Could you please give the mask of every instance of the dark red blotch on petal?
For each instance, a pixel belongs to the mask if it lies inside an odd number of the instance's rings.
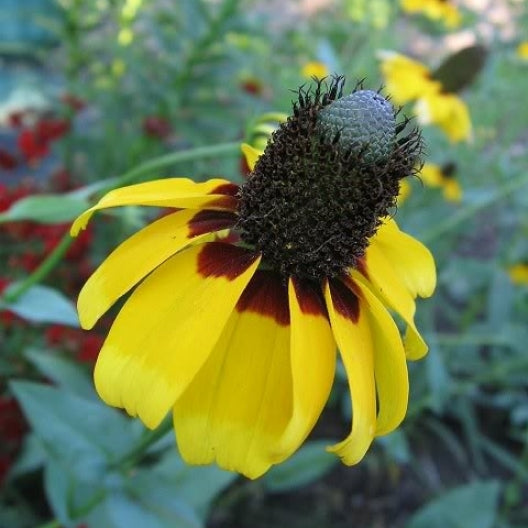
[[[280,326],[287,326],[290,322],[287,285],[283,281],[280,276],[270,271],[262,270],[257,270],[237,303],[236,309],[240,312],[248,311],[273,318]]]
[[[301,311],[305,314],[313,315],[317,316],[322,315],[327,318],[328,318],[326,307],[320,286],[315,284],[311,281],[294,278],[292,278],[294,288]]]
[[[346,285],[340,280],[335,279],[329,281],[330,292],[334,309],[342,316],[350,320],[354,323],[357,323],[360,313],[360,307],[358,295],[350,289],[353,283]]]
[[[188,223],[189,231],[188,238],[192,238],[202,234],[213,232],[232,227],[235,223],[237,219],[236,215],[229,211],[200,210]]]
[[[243,248],[226,243],[218,242],[212,242],[204,245],[201,250],[198,256],[197,269],[198,273],[204,277],[223,277],[229,280],[234,280],[249,268],[253,262],[257,259],[258,254]]]
[[[236,197],[238,193],[239,189],[239,185],[232,183],[224,183],[226,184],[221,184],[216,187],[207,194],[221,194]]]

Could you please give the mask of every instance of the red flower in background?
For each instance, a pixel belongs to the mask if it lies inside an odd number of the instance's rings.
[[[20,409],[15,399],[7,396],[0,396],[0,487],[2,485],[13,460],[20,448],[24,435],[27,430],[27,425]]]
[[[33,128],[26,128],[21,131],[17,139],[17,145],[27,163],[33,163],[38,161],[48,155],[51,143],[63,137],[70,129],[71,125],[69,120],[56,118],[44,118],[37,122]]]
[[[103,336],[91,333],[89,334],[79,329],[57,324],[48,326],[45,332],[45,337],[48,344],[52,346],[59,346],[66,351],[72,354],[78,361],[93,364],[103,344],[104,338]]]
[[[4,149],[0,149],[0,168],[6,170],[11,170],[15,168],[18,164],[18,162],[16,158]]]
[[[168,120],[163,117],[159,116],[148,116],[143,120],[142,127],[143,131],[145,135],[162,140],[167,138],[170,134],[172,130],[171,125]]]

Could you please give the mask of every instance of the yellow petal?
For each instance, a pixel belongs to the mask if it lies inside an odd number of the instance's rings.
[[[290,352],[290,330],[286,288],[279,277],[264,271],[257,271],[237,305],[211,355],[185,393],[179,398],[174,407],[174,421],[178,445],[183,458],[190,464],[207,464],[215,461],[222,468],[239,472],[250,478],[257,478],[278,460],[275,453],[277,445],[290,418],[292,410]]]
[[[132,416],[138,416],[150,428],[156,428],[179,396],[187,387],[210,354],[241,294],[257,267],[260,259],[246,250],[224,243],[207,243],[185,249],[162,264],[139,285],[127,301],[114,322],[97,361],[94,374],[97,391],[103,400],[110,405],[123,408]]]
[[[438,187],[442,186],[443,180],[443,175],[441,167],[435,164],[425,164],[419,172],[418,176],[423,183],[428,186],[433,187]]]
[[[528,264],[522,263],[518,263],[508,268],[507,272],[513,284],[520,285],[528,285]]]
[[[424,94],[415,106],[415,111],[419,120],[423,124],[435,124],[441,128],[446,134],[452,143],[471,139],[472,133],[472,129],[469,111],[465,103],[455,95],[440,92],[438,93],[430,93]]]
[[[364,267],[359,270],[366,277],[374,292],[386,306],[395,311],[400,315],[407,325],[407,331],[403,341],[408,359],[418,359],[424,356],[428,349],[417,329],[414,322],[415,305],[413,296],[400,277],[396,274],[394,265],[385,256],[377,243],[371,243],[366,252]]]
[[[395,429],[401,422],[405,416],[408,402],[409,388],[408,376],[405,353],[399,331],[393,319],[384,306],[370,290],[366,282],[357,271],[352,271],[352,278],[361,292],[360,301],[360,309],[367,310],[374,349],[374,366],[379,408],[377,418],[376,435],[384,435]]]
[[[165,260],[192,242],[205,238],[210,232],[222,230],[234,223],[235,217],[232,213],[224,211],[209,211],[183,210],[164,217],[147,226],[126,240],[114,250],[90,277],[80,292],[78,300],[78,309],[81,325],[85,329],[92,328],[96,322],[116,301]]]
[[[241,149],[245,157],[247,165],[251,171],[253,170],[258,158],[262,155],[263,151],[261,151],[246,143],[241,144]]]
[[[428,248],[416,239],[399,229],[395,221],[389,219],[382,224],[375,235],[371,240],[371,245],[375,246],[382,252],[413,297],[428,297],[432,295],[436,285],[436,271],[434,259]]]
[[[446,200],[454,203],[458,203],[462,200],[463,192],[461,187],[459,183],[456,179],[452,177],[447,177],[449,178],[444,178],[443,191],[444,196]]]
[[[74,222],[70,230],[71,236],[77,236],[80,230],[84,229],[94,212],[101,209],[129,205],[136,205],[178,208],[192,208],[199,209],[203,208],[225,210],[234,210],[236,206],[236,200],[235,196],[238,186],[226,180],[220,179],[213,179],[200,183],[184,178],[167,178],[169,179],[156,180],[120,188],[111,191],[101,198],[98,203],[81,214]]]
[[[334,446],[330,447],[329,451],[334,452],[340,456],[345,464],[350,465],[357,463],[363,458],[373,439],[376,427],[376,399],[374,373],[374,359],[372,338],[367,314],[356,295],[340,281],[336,280],[325,284],[324,294],[332,328],[341,356],[349,382],[353,411],[352,430],[348,437]]]
[[[319,417],[328,399],[335,373],[336,346],[327,316],[322,294],[303,281],[290,279],[288,291],[291,321],[291,365],[293,385],[293,413],[280,445],[280,451],[284,450],[288,455],[295,451],[308,435]]]
[[[389,51],[383,51],[378,54],[382,60],[381,69],[384,76],[387,91],[396,104],[403,104],[423,96],[429,93],[437,93],[441,88],[441,84],[431,79],[430,73],[428,68],[422,64],[404,55]]]

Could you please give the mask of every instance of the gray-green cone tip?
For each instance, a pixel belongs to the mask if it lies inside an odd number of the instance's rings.
[[[318,124],[322,135],[331,141],[339,134],[338,144],[358,155],[363,152],[362,160],[366,163],[372,163],[386,160],[393,150],[396,133],[396,124],[394,108],[384,97],[377,92],[370,90],[359,90],[351,94],[336,100],[321,110],[318,115]]]

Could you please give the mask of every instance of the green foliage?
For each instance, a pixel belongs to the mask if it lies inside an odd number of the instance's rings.
[[[108,528],[151,526],[158,528],[198,528],[203,526],[211,502],[222,488],[231,482],[234,475],[213,467],[201,468],[189,468],[179,457],[173,445],[160,451],[153,442],[144,443],[151,437],[159,439],[159,433],[145,433],[139,424],[105,405],[97,399],[86,378],[66,360],[43,356],[34,350],[28,355],[44,375],[50,374],[57,383],[57,387],[24,381],[12,381],[11,388],[21,405],[33,432],[14,474],[19,476],[43,465],[45,490],[52,512],[65,527],[74,526],[82,522],[97,522],[97,527]],[[152,449],[144,451],[140,446],[152,444]],[[150,458],[145,465],[140,465],[143,456]]]
[[[329,440],[318,440],[311,442],[300,448],[298,452],[285,462],[272,468],[262,479],[265,488],[272,492],[285,492],[308,484],[321,478],[330,471],[337,461],[335,457],[324,450],[333,442]]]
[[[0,299],[0,401],[16,396],[28,423],[21,449],[9,449],[10,470],[0,489],[0,525],[11,528],[72,527],[87,524],[88,528],[238,526],[290,528],[364,526],[474,528],[522,528],[528,526],[528,356],[528,286],[511,282],[510,266],[528,261],[527,182],[528,64],[514,52],[528,23],[527,7],[521,2],[500,2],[508,19],[503,27],[485,10],[463,9],[461,32],[484,28],[487,55],[479,44],[460,54],[442,23],[402,12],[397,1],[340,0],[311,14],[298,7],[309,2],[255,2],[248,0],[143,0],[134,12],[125,0],[58,0],[46,17],[25,14],[24,31],[41,26],[51,47],[25,43],[14,51],[41,63],[38,69],[29,62],[0,78],[0,115],[4,126],[8,95],[5,86],[13,84],[43,103],[44,113],[72,119],[71,133],[52,145],[52,158],[23,166],[9,184],[29,175],[42,182],[57,164],[73,175],[74,188],[62,193],[46,181],[39,193],[21,198],[0,212],[0,278],[9,282]],[[93,222],[93,241],[81,260],[66,259],[71,240],[53,240],[38,256],[36,272],[19,264],[29,245],[27,226],[58,228],[73,219],[107,189],[152,177],[187,176],[200,180],[219,175],[240,183],[238,142],[247,135],[271,131],[260,115],[279,121],[278,112],[290,113],[292,90],[309,81],[300,72],[307,61],[322,61],[330,71],[348,76],[347,88],[364,77],[366,89],[377,90],[383,83],[377,54],[387,48],[416,57],[468,104],[473,125],[473,141],[452,145],[436,127],[423,127],[428,161],[442,165],[453,162],[464,194],[459,204],[446,201],[441,190],[412,179],[410,197],[397,208],[398,224],[433,249],[440,279],[434,298],[418,302],[417,323],[431,349],[425,360],[409,364],[411,387],[407,417],[398,431],[377,439],[366,460],[355,468],[343,468],[323,448],[346,435],[353,417],[347,383],[339,367],[331,399],[316,436],[334,440],[310,440],[291,459],[275,467],[258,482],[249,482],[212,467],[189,467],[179,457],[169,422],[153,432],[99,401],[85,365],[75,360],[70,336],[51,343],[46,332],[58,324],[80,333],[74,304],[87,266],[93,268],[133,228],[140,227],[158,211],[140,215],[131,210],[106,224],[103,215]],[[87,108],[74,111],[60,103],[57,94],[67,92],[83,99]],[[13,49],[0,42],[0,53],[14,56]],[[105,322],[88,337],[106,333]],[[44,246],[44,235],[38,234],[33,246]],[[401,111],[412,116],[414,109],[410,103]],[[0,438],[0,479],[4,453]],[[0,179],[12,174],[1,168]]]
[[[405,528],[491,528],[495,526],[500,489],[500,484],[495,481],[478,481],[454,489],[433,500],[415,514]]]
[[[30,322],[37,323],[55,323],[73,326],[78,326],[78,317],[73,303],[59,291],[48,286],[38,285],[34,285],[12,302],[6,302],[0,299],[0,309],[7,310]],[[19,284],[15,282],[10,285],[5,294],[7,297],[11,292],[16,290]]]
[[[10,222],[14,222],[22,220],[28,220],[44,224],[60,224],[72,221],[89,206],[88,201],[67,195],[39,195],[35,196],[29,196],[17,201],[6,211],[0,214],[0,224]]]

